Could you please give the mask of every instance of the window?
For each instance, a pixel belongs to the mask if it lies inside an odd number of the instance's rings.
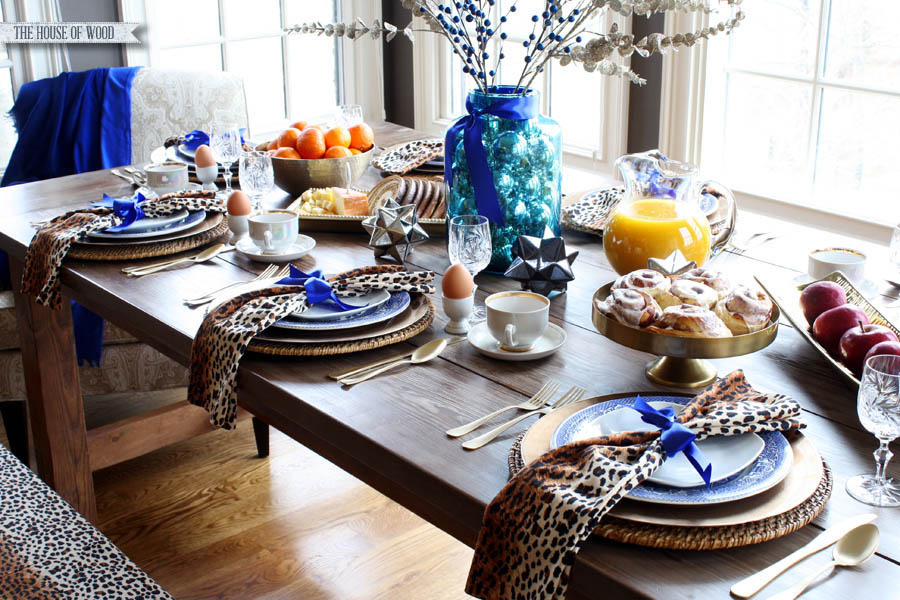
[[[597,73],[587,73],[578,65],[560,66],[556,60],[551,60],[544,73],[538,76],[533,85],[541,94],[542,112],[559,122],[563,133],[564,160],[567,166],[611,171],[613,163],[625,150],[627,85],[622,79],[605,77]],[[437,34],[426,32],[418,34],[414,48],[416,100],[416,127],[440,136],[452,121],[465,113],[465,96],[475,85],[471,78],[463,73],[461,60],[452,54],[449,43]],[[523,42],[531,32],[532,21],[518,16],[541,13],[545,0],[515,0],[517,14],[510,18],[502,50],[505,55],[497,81],[504,84],[516,84],[524,59]],[[601,13],[595,28],[606,29],[613,21]],[[504,13],[513,0],[498,0],[499,9]],[[630,31],[630,24],[619,20],[620,27]],[[495,37],[493,53],[499,54],[498,41]]]
[[[896,222],[898,215],[897,202],[890,177],[895,170],[892,152],[900,125],[900,43],[893,29],[900,16],[900,3],[889,0],[850,2],[843,0],[761,0],[746,6],[747,18],[728,40],[711,39],[705,59],[705,87],[700,98],[692,160],[699,160],[704,172],[746,193],[876,222]]]
[[[7,114],[14,104],[16,88],[15,82],[15,64],[11,55],[14,50],[12,46],[0,42],[0,176],[5,169],[17,140],[17,135],[11,117]],[[0,17],[3,22],[15,21],[14,5],[0,2]]]

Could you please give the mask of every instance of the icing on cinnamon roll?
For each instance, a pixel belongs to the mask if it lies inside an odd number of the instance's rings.
[[[612,289],[607,299],[597,304],[597,309],[606,316],[624,324],[634,327],[645,327],[656,321],[662,315],[662,310],[657,303],[648,293],[641,290],[621,289]]]
[[[770,298],[761,290],[753,289],[743,285],[737,285],[726,298],[718,303],[715,309],[716,314],[735,335],[741,335],[761,330],[768,324],[773,310],[773,304]]]
[[[731,337],[732,333],[716,314],[704,307],[686,304],[665,308],[662,317],[648,329],[662,334],[710,338]]]
[[[734,286],[730,279],[721,272],[705,268],[695,268],[679,276],[678,279],[688,280],[701,283],[713,289],[717,292],[719,300],[723,299],[727,296]]]
[[[712,288],[702,283],[685,279],[677,279],[672,284],[667,292],[661,294],[657,299],[661,307],[666,308],[670,306],[675,306],[683,304],[688,304],[710,309],[719,299],[718,293]]]
[[[641,269],[624,275],[615,281],[612,287],[614,289],[631,289],[640,290],[645,292],[658,301],[658,296],[663,293],[668,291],[672,281],[666,276],[659,272],[649,269]]]

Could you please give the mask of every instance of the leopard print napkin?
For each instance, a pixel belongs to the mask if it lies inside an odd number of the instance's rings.
[[[61,303],[59,276],[59,269],[71,246],[78,238],[92,232],[121,224],[124,220],[108,208],[91,208],[69,212],[51,219],[36,232],[26,252],[22,286],[23,293],[34,296],[38,303],[53,308],[59,308]],[[213,212],[225,212],[225,202],[215,198],[215,191],[186,191],[163,195],[142,204],[141,208],[146,217],[159,217],[168,215],[183,209]]]
[[[561,600],[565,597],[570,570],[578,550],[607,512],[632,489],[654,472],[666,458],[658,431],[621,433],[568,444],[547,453],[514,476],[488,506],[484,515],[466,588],[466,593],[485,600]],[[764,395],[751,387],[741,371],[735,371],[700,393],[676,418],[702,439],[714,435],[737,435],[747,432],[796,431],[806,426],[800,421],[800,404],[784,395]]]
[[[239,363],[253,337],[283,317],[308,308],[304,286],[281,285],[244,293],[220,305],[204,319],[193,342],[188,400],[193,404],[203,407],[210,413],[210,422],[217,427],[231,429],[235,425],[237,406],[237,374]],[[409,272],[401,265],[377,265],[347,271],[327,279],[339,296],[360,296],[377,289],[425,293],[434,292],[432,282],[435,276],[433,271]]]

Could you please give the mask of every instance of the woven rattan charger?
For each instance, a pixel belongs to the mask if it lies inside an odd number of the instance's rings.
[[[708,550],[732,548],[764,542],[789,534],[807,525],[820,513],[831,494],[833,479],[830,469],[808,438],[800,435],[791,441],[795,459],[791,472],[784,481],[771,490],[747,499],[717,505],[674,507],[670,505],[655,505],[626,500],[618,504],[593,532],[597,535],[615,541],[663,549],[686,550]],[[545,417],[516,439],[509,453],[508,465],[512,475],[550,449],[550,439],[554,430],[568,416],[593,404],[604,401],[610,397],[597,397],[559,409]]]

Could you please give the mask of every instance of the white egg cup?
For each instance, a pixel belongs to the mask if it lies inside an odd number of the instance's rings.
[[[468,297],[459,299],[449,298],[442,294],[442,300],[443,310],[450,320],[445,327],[445,332],[456,335],[466,334],[469,330],[469,318],[472,312],[474,304],[474,292]]]
[[[196,170],[198,180],[203,184],[203,190],[215,191],[218,190],[217,186],[215,182],[218,175],[218,168],[217,164],[212,166],[204,167],[197,167]]]
[[[241,237],[247,235],[249,231],[249,215],[229,215],[227,217],[228,228],[233,232],[235,238]]]

